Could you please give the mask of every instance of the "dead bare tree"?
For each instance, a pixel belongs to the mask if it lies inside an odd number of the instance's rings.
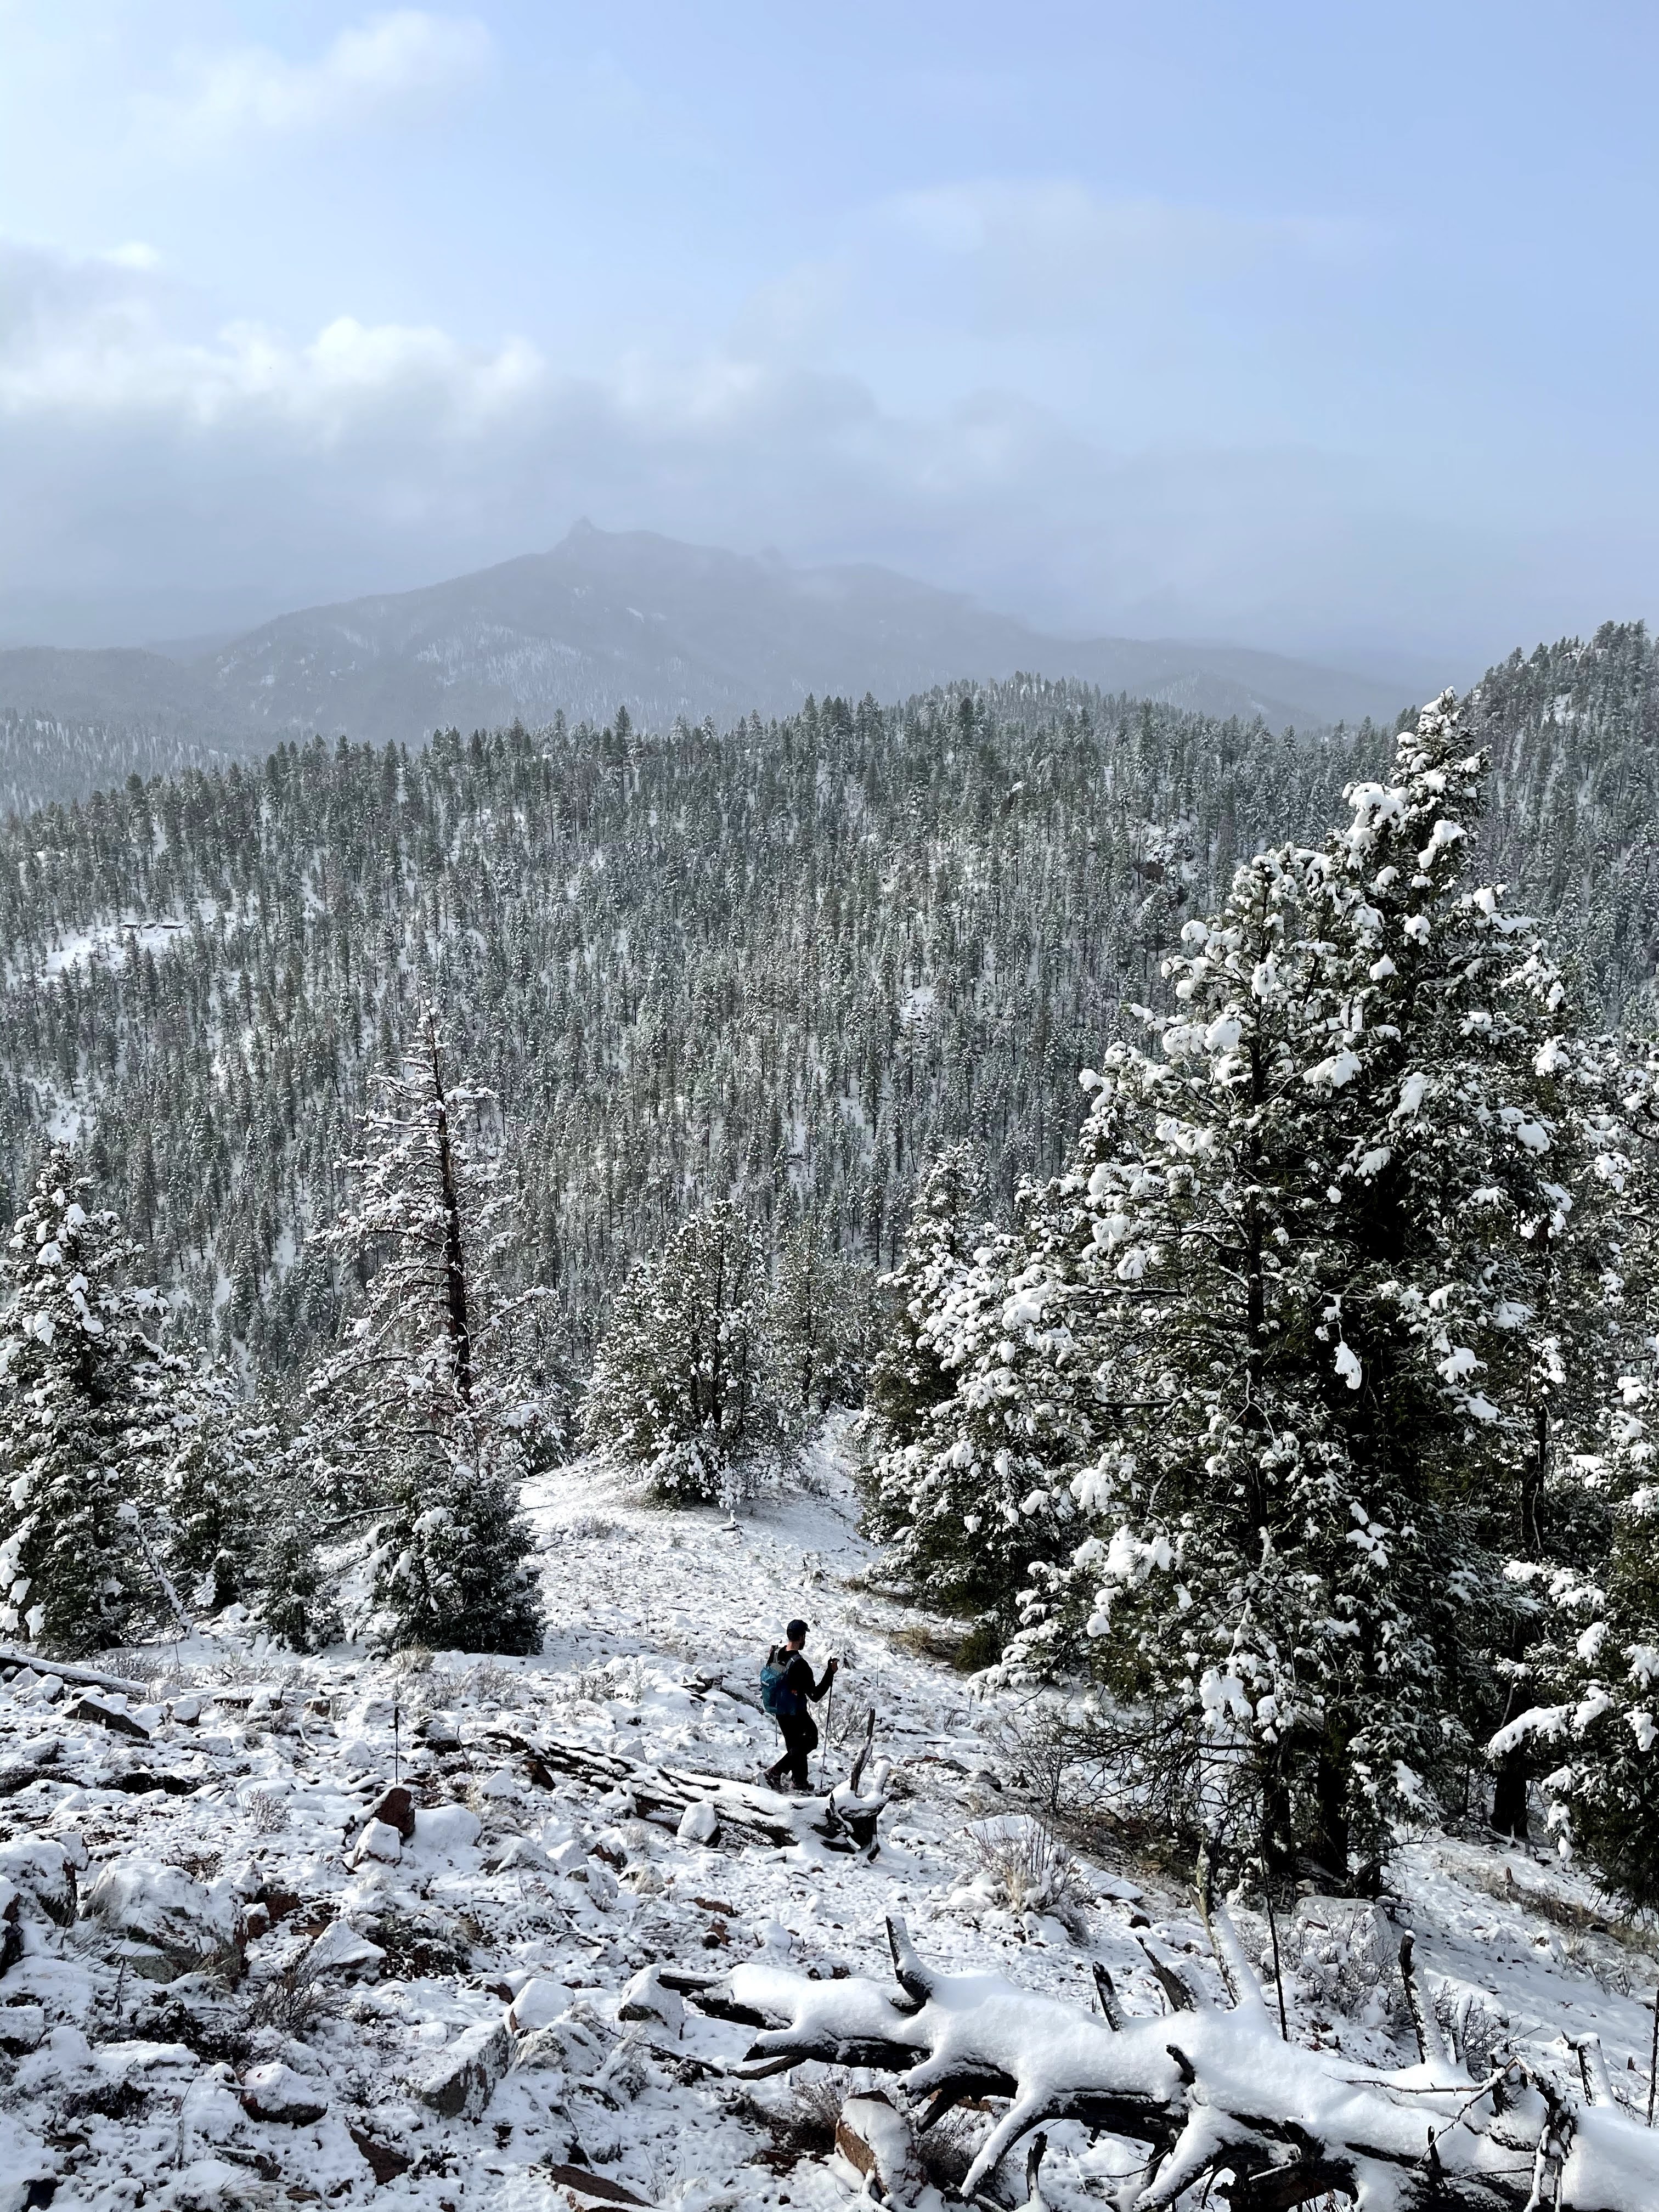
[[[1067,2118],[1144,2146],[1147,2158],[1133,2212],[1161,2212],[1195,2184],[1213,2183],[1231,2212],[1285,2212],[1332,2192],[1388,2212],[1650,2212],[1659,2201],[1659,2143],[1612,2096],[1598,2051],[1581,2057],[1583,2101],[1518,2059],[1476,2081],[1446,2050],[1424,2007],[1420,2063],[1391,2070],[1364,2067],[1338,2051],[1305,2050],[1281,2041],[1254,1970],[1224,1907],[1210,1905],[1207,1924],[1231,2007],[1215,2007],[1182,1974],[1176,2015],[1133,2017],[1107,1982],[1103,2018],[988,1975],[946,1976],[924,1964],[901,1921],[887,1923],[896,1988],[866,1978],[817,1982],[767,1965],[744,1963],[718,1979],[690,1972],[663,1977],[703,2011],[757,2027],[746,2068],[752,2079],[811,2061],[895,2073],[924,2130],[966,2098],[1008,2100],[963,2183],[970,2199],[1016,2143],[1045,2124]]]

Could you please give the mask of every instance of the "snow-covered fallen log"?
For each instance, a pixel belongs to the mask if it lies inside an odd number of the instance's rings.
[[[542,1737],[532,1740],[499,1727],[483,1731],[489,1741],[515,1752],[526,1760],[529,1778],[539,1786],[552,1788],[562,1776],[607,1791],[627,1790],[639,1815],[678,1826],[696,1806],[711,1809],[717,1833],[730,1841],[775,1847],[790,1847],[810,1837],[832,1852],[872,1854],[878,1846],[878,1822],[887,1804],[884,1768],[877,1767],[865,1787],[873,1731],[872,1711],[848,1781],[824,1796],[796,1800],[724,1777],[637,1760],[562,1740]]]
[[[1107,2018],[1018,1988],[1000,1974],[942,1975],[923,1964],[901,1921],[888,1922],[896,1986],[862,1978],[820,1982],[759,1961],[741,1964],[716,1983],[690,1973],[663,1978],[701,2009],[759,2028],[747,2057],[753,2075],[780,2073],[808,2060],[894,2072],[924,2131],[964,2098],[1009,2100],[968,2172],[963,2193],[971,2197],[1017,2142],[1041,2125],[1067,2118],[1146,2147],[1147,2165],[1121,2200],[1127,2212],[1154,2212],[1206,2181],[1230,2212],[1286,2212],[1334,2190],[1364,2212],[1645,2212],[1659,2206],[1659,2141],[1611,2098],[1604,2068],[1585,2066],[1586,2100],[1571,2097],[1517,2060],[1478,2082],[1446,2053],[1431,2029],[1422,2062],[1389,2072],[1366,2067],[1337,2051],[1306,2050],[1282,2040],[1225,1911],[1215,1911],[1211,1934],[1232,2002],[1149,2018],[1127,2014],[1107,1984]]]
[[[43,1657],[37,1654],[0,1644],[0,1668],[9,1666],[30,1669],[33,1674],[56,1676],[66,1681],[122,1694],[143,1704],[149,1694],[144,1685],[94,1668]]]

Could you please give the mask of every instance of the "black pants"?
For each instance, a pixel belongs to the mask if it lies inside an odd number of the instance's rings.
[[[810,1791],[809,1758],[819,1741],[819,1733],[811,1712],[804,1711],[795,1715],[775,1717],[784,1739],[785,1754],[775,1763],[775,1771],[787,1764],[792,1785],[803,1795]]]

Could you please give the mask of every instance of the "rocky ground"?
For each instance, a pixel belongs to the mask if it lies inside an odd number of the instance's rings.
[[[951,1969],[998,1967],[1022,1986],[1094,2007],[1093,1964],[1106,1965],[1128,2010],[1157,2013],[1167,2002],[1137,1938],[1146,1936],[1215,1982],[1191,1899],[1149,1865],[1118,1857],[1013,1870],[1007,1704],[977,1697],[943,1657],[947,1626],[874,1593],[847,1476],[830,1449],[812,1463],[808,1491],[744,1514],[666,1513],[607,1492],[580,1466],[536,1484],[526,1499],[544,1550],[550,1633],[541,1657],[514,1662],[439,1653],[385,1662],[349,1647],[301,1662],[231,1630],[108,1659],[126,1692],[8,1668],[0,1716],[0,2212],[31,2205],[209,2208],[333,2201],[427,2208],[585,2205],[629,2199],[677,2208],[839,2206],[864,2185],[833,2138],[841,2103],[874,2081],[817,2064],[759,2082],[733,2078],[751,2031],[688,2008],[653,1968],[702,1973],[759,1958],[826,1978],[885,1971],[884,1917],[902,1915],[924,1955]],[[1308,1898],[1279,1936],[1291,2038],[1391,2065],[1407,2048],[1395,1948],[1410,1927],[1427,1989],[1472,2063],[1509,2046],[1576,2088],[1571,2038],[1599,2033],[1616,2093],[1645,2112],[1656,1964],[1637,1934],[1610,1918],[1586,1883],[1544,1854],[1429,1833],[1401,1848],[1389,1911]],[[833,1848],[812,1814],[760,1793],[756,1769],[776,1747],[757,1686],[765,1647],[794,1612],[811,1620],[813,1654],[842,1653],[826,1773],[842,1780],[871,1707],[888,1802],[875,1856]],[[1110,2203],[1132,2154],[1066,2125],[1052,2132],[1042,2189],[1055,2209]],[[963,2112],[930,2139],[927,2185],[957,2182],[995,2115]],[[1243,1940],[1271,1969],[1268,1930],[1242,1914]],[[672,1789],[629,1788],[632,1769],[678,1777]],[[555,1746],[586,1767],[580,1777],[544,1756]],[[1023,2203],[1023,2172],[994,2185]]]

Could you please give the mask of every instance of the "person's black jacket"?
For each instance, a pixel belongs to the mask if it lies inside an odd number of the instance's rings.
[[[811,1665],[804,1653],[787,1654],[786,1647],[780,1647],[774,1657],[787,1657],[786,1684],[789,1691],[801,1702],[799,1711],[805,1711],[808,1704],[820,1700],[827,1692],[833,1676],[827,1664],[823,1678],[815,1680]]]

